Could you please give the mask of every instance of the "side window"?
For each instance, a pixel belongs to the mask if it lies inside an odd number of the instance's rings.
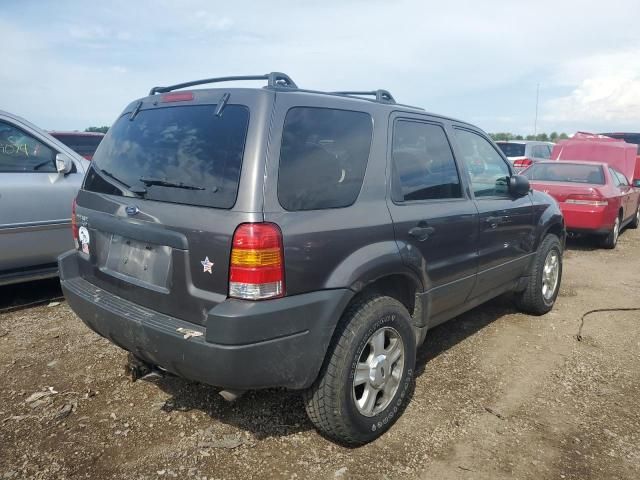
[[[550,154],[551,152],[549,146],[545,145],[535,145],[532,149],[532,156],[535,158],[549,159],[550,158]]]
[[[283,208],[292,211],[346,207],[354,203],[361,189],[371,146],[373,122],[370,115],[363,112],[311,107],[294,107],[289,110],[286,116],[283,129],[278,178],[278,199]]]
[[[20,129],[6,122],[0,121],[0,172],[8,173],[25,172],[56,172],[55,161],[55,153],[53,150]]]
[[[629,186],[629,183],[624,174],[615,169],[610,167],[610,172],[613,178],[616,182],[618,186]]]
[[[451,149],[442,126],[412,121],[400,120],[395,122],[393,134],[392,149],[392,199],[397,202],[438,199],[458,198],[462,196],[459,176]]]
[[[456,135],[458,143],[465,165],[469,172],[471,178],[472,188],[476,197],[509,196],[508,183],[510,172],[506,163],[493,147],[490,142],[483,137],[470,131],[460,129],[456,129]]]
[[[539,145],[535,145],[533,146],[532,147],[532,157],[537,158],[543,158],[543,147]]]

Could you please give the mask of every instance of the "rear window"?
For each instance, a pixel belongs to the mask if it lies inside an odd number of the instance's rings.
[[[533,181],[544,181],[593,184],[604,185],[605,183],[604,174],[601,166],[597,165],[575,164],[568,164],[538,163],[533,165],[520,174]]]
[[[361,188],[369,154],[372,135],[372,119],[368,113],[331,109],[307,107],[294,107],[287,112],[283,130],[278,179],[278,200],[285,210],[304,210],[346,207],[354,203]]]
[[[129,114],[124,115],[110,129],[97,150],[85,182],[84,189],[108,194],[133,195],[126,190],[131,189],[144,198],[161,201],[219,208],[232,208],[236,199],[249,118],[248,107],[237,105],[227,105],[220,116],[214,115],[216,105],[190,105],[141,110],[132,121]]]
[[[81,135],[59,134],[53,134],[54,137],[81,155],[91,155],[95,152],[103,137],[95,135]]]
[[[498,142],[497,145],[507,157],[516,157],[525,155],[525,144],[512,143],[508,143]]]

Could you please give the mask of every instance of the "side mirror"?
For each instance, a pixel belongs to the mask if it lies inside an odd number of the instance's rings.
[[[636,179],[634,179],[633,184],[634,187],[639,188],[640,188],[640,178]]]
[[[519,175],[512,175],[509,179],[509,191],[513,196],[518,197],[522,197],[528,194],[531,189],[529,181],[526,177]]]
[[[62,153],[58,153],[55,158],[56,168],[59,173],[66,174],[70,172],[73,168],[73,164],[71,158],[66,155]]]

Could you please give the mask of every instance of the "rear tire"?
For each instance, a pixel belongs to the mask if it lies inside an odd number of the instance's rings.
[[[613,249],[616,247],[619,236],[620,230],[620,217],[616,217],[614,225],[612,229],[609,234],[604,237],[601,244],[603,248],[609,249]]]
[[[409,312],[401,303],[391,297],[381,296],[371,296],[362,298],[349,307],[343,316],[329,348],[326,359],[318,378],[312,387],[303,394],[308,416],[320,433],[337,442],[349,446],[359,446],[378,438],[393,425],[406,406],[413,381],[416,352],[415,336]]]
[[[559,238],[553,234],[548,234],[543,240],[539,248],[530,273],[528,285],[524,291],[517,294],[516,299],[516,305],[523,312],[535,315],[542,315],[549,312],[553,307],[559,291],[562,275],[562,247]]]

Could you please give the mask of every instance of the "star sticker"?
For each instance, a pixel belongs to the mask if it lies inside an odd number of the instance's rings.
[[[203,273],[207,273],[212,274],[212,268],[215,264],[209,260],[207,255],[204,260],[200,262],[202,264],[203,268]]]

